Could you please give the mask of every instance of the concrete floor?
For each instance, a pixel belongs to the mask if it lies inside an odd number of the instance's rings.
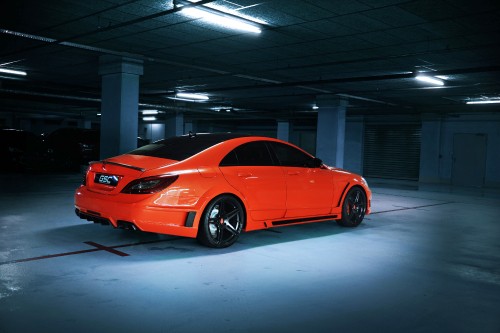
[[[500,199],[469,195],[374,187],[373,212],[358,229],[344,229],[331,222],[309,224],[243,234],[235,245],[227,249],[215,250],[199,246],[194,240],[116,230],[77,219],[73,211],[73,192],[80,180],[80,175],[51,175],[0,175],[0,332],[295,332],[443,332],[500,332]]]

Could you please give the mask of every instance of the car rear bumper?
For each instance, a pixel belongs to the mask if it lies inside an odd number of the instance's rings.
[[[177,207],[165,207],[149,206],[145,201],[133,202],[121,202],[117,201],[115,196],[109,196],[93,192],[88,190],[84,187],[80,187],[75,194],[75,212],[80,218],[97,223],[104,224],[109,224],[116,228],[121,228],[128,229],[194,238],[197,236],[197,225],[194,227],[194,220],[197,216],[197,212],[187,207],[175,208]]]

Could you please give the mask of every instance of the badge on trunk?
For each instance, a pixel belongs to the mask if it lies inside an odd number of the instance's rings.
[[[97,183],[111,186],[115,186],[117,185],[119,180],[119,176],[114,175],[100,174],[96,174],[94,178],[94,182]]]

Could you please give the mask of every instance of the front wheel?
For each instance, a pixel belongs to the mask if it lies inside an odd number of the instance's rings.
[[[336,222],[340,225],[347,227],[357,227],[362,221],[366,213],[367,201],[366,195],[362,188],[358,187],[352,187],[348,192],[344,200],[342,207],[342,214],[341,219]]]
[[[235,243],[241,233],[245,220],[245,213],[242,205],[236,198],[230,195],[222,195],[212,200],[207,206],[200,221],[199,229],[197,239],[202,244],[210,247],[219,248],[227,247]]]

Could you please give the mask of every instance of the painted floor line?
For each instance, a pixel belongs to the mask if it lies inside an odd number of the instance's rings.
[[[443,205],[452,204],[456,202],[443,202],[445,203],[441,203],[425,205],[413,207],[406,207],[389,210],[374,212],[370,213],[370,215],[385,213],[399,211],[411,210],[416,209],[430,207]]]
[[[106,251],[117,255],[122,257],[129,256],[129,254],[116,250],[116,248],[120,248],[155,243],[171,241],[175,240],[182,239],[182,237],[173,238],[162,240],[158,240],[125,244],[113,246],[106,246],[90,241],[83,242],[86,244],[96,248],[90,249],[70,252],[48,255],[36,257],[21,259],[13,260],[4,262],[0,262],[0,265],[12,264],[24,262],[41,260],[66,256],[75,255],[93,252],[102,251]],[[386,213],[390,212],[410,210],[429,207],[451,204],[456,202],[445,202],[441,203],[411,207],[397,208],[397,209],[373,212],[369,215],[372,215]],[[274,230],[265,229],[264,230],[272,231]]]
[[[172,238],[160,240],[148,241],[117,245],[115,246],[105,246],[94,242],[88,241],[83,243],[92,246],[96,248],[90,249],[61,253],[28,258],[12,260],[4,262],[0,262],[0,265],[14,264],[18,263],[48,259],[67,256],[83,254],[93,252],[101,251],[105,251],[121,256],[128,256],[130,255],[114,249],[118,248],[129,247],[139,245],[150,244],[155,243],[172,241],[182,239],[182,237],[175,237],[177,238]]]
[[[91,241],[87,241],[83,243],[96,247],[98,249],[109,252],[115,254],[119,256],[129,256],[129,254],[116,250],[111,247],[107,247],[103,245]]]

